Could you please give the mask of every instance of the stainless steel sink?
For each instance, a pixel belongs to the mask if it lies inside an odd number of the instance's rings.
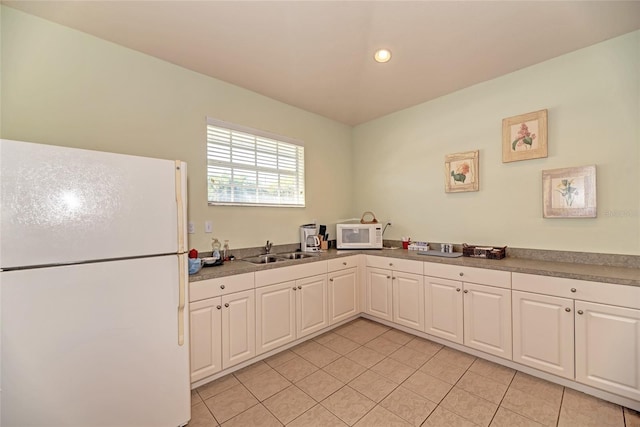
[[[295,260],[302,259],[320,256],[314,253],[292,252],[293,253],[275,254],[268,254],[255,256],[242,259],[244,261],[256,264],[265,264],[270,263],[283,262],[289,260]]]
[[[305,258],[316,257],[319,255],[317,254],[298,252],[292,252],[294,253],[276,254],[275,256],[283,258],[289,260],[303,259]]]
[[[279,262],[285,261],[286,259],[273,255],[257,255],[259,256],[249,257],[241,260],[256,264],[263,264]]]

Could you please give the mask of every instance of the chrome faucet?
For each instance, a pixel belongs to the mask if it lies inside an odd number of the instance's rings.
[[[266,254],[269,254],[271,250],[272,246],[272,244],[268,239],[264,248],[266,252]]]

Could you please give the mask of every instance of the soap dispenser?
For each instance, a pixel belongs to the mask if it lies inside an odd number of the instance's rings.
[[[220,259],[220,247],[221,247],[220,243],[218,239],[214,237],[212,240],[212,251],[213,249],[212,257],[216,260]]]

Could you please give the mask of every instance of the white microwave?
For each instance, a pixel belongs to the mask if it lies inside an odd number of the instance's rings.
[[[380,249],[383,247],[382,228],[381,224],[368,224],[354,223],[352,224],[336,224],[336,245],[337,249]]]

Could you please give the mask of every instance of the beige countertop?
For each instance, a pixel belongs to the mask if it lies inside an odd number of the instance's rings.
[[[521,258],[507,257],[501,260],[492,260],[466,257],[450,258],[422,255],[412,251],[397,249],[339,251],[334,249],[322,252],[316,257],[298,260],[290,260],[263,265],[258,265],[240,260],[230,261],[221,266],[203,268],[197,273],[189,277],[190,282],[194,282],[233,275],[283,267],[359,254],[364,254],[437,263],[507,271],[583,280],[634,286],[640,286],[640,269],[623,267],[566,262],[545,261]]]

